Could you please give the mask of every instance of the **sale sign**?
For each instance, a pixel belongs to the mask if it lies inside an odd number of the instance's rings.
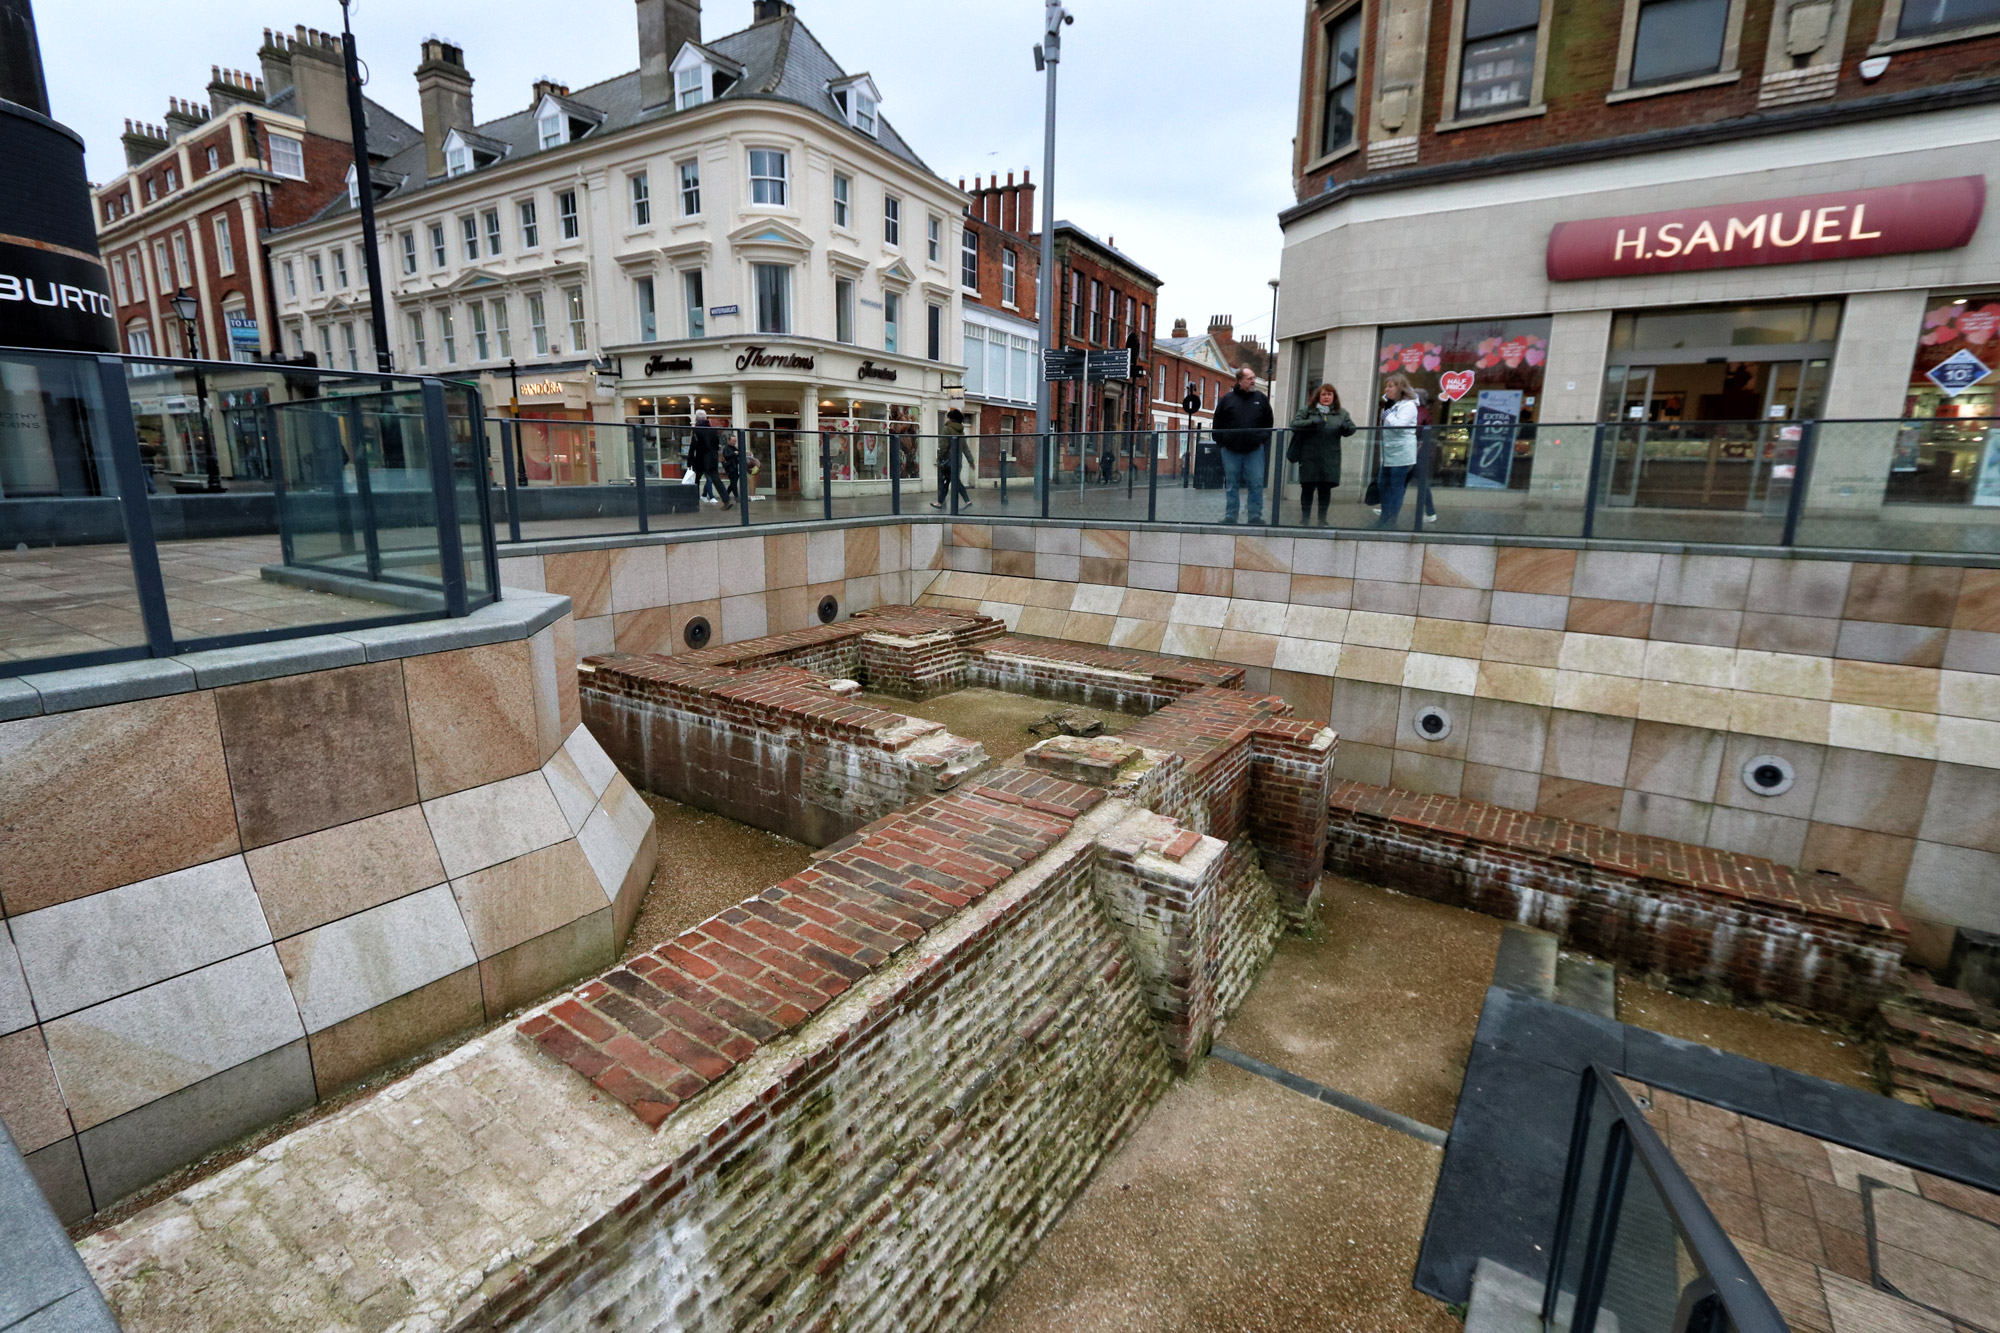
[[[1550,280],[1559,281],[1854,258],[1959,248],[1969,243],[1980,224],[1987,192],[1984,176],[1963,177],[1736,204],[1725,204],[1556,224],[1549,236],[1544,267]]]
[[[1472,370],[1445,371],[1440,377],[1439,386],[1439,396],[1446,401],[1458,401],[1473,388],[1475,374]]]

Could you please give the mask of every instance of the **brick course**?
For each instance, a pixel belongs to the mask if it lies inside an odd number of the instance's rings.
[[[1766,1000],[1856,1018],[1869,1014],[1895,981],[1909,932],[1897,911],[1850,891],[1838,876],[1806,875],[1771,861],[1475,802],[1344,781],[1333,789],[1326,866],[1334,871],[1381,882],[1411,893],[1547,929],[1584,949],[1640,970],[1690,982],[1715,983],[1747,1002]]]

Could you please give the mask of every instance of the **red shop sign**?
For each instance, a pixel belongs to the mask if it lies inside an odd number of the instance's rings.
[[[1554,281],[1779,264],[1958,248],[1970,242],[1982,215],[1986,191],[1984,176],[1969,176],[1903,185],[1559,223],[1550,232],[1546,255],[1547,277]]]

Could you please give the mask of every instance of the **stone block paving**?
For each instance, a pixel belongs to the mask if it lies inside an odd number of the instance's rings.
[[[1024,769],[1004,769],[968,788],[935,797],[872,823],[822,852],[811,867],[592,981],[518,1028],[536,1044],[657,1129],[682,1104],[776,1038],[799,1027],[841,993],[1052,847],[1105,793]]]
[[[1989,1333],[2000,1326],[2000,1196],[1673,1093],[1622,1080],[1793,1329],[1803,1333]]]

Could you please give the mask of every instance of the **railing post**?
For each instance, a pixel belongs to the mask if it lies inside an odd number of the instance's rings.
[[[276,405],[266,404],[259,411],[262,419],[266,453],[272,484],[276,518],[279,529],[282,563],[288,566],[294,563],[295,552],[293,536],[285,519],[287,501],[284,451],[279,441]]]
[[[736,467],[736,497],[740,515],[739,526],[747,526],[750,522],[751,497],[748,491],[750,441],[747,431],[737,427],[738,456]]]
[[[1158,466],[1160,446],[1160,435],[1157,431],[1151,433],[1148,438],[1149,467],[1148,472],[1147,517],[1149,523],[1157,521],[1157,498]]]
[[[510,541],[516,543],[521,542],[518,487],[516,477],[517,425],[514,420],[502,418],[500,422],[502,461]]]
[[[643,533],[649,532],[642,427],[627,425],[634,478],[638,532]]]
[[[890,433],[886,438],[886,446],[885,451],[888,456],[891,484],[892,514],[898,516],[902,513],[901,490],[901,483],[904,466],[904,452],[902,446],[902,436]]]
[[[1008,503],[1008,470],[1009,456],[1007,447],[1003,445],[999,451],[998,460],[998,485],[999,503],[1004,508]]]
[[[832,479],[830,434],[822,429],[819,433],[821,471],[822,475],[822,508],[823,518],[830,521],[833,516],[832,507],[831,484]]]
[[[422,381],[427,450],[436,510],[438,546],[447,615],[456,618],[468,614],[467,593],[461,531],[459,527],[449,424],[442,381],[428,376]],[[379,565],[373,514],[369,511],[367,535],[371,566]],[[363,455],[357,444],[357,464]]]
[[[1804,425],[1794,461],[1794,473],[1788,498],[1781,543],[1787,549],[1795,544],[1798,527],[1802,517],[1812,468],[1816,453],[1819,421],[1807,421]]]
[[[379,581],[381,577],[381,560],[377,518],[362,429],[358,398],[349,398],[347,406],[351,453],[355,474],[356,490],[361,502],[363,522],[363,535],[367,576],[370,581]]]
[[[960,440],[964,437],[945,435],[944,439],[946,443],[947,455],[946,480],[949,506],[948,511],[955,519],[960,513],[960,493],[963,485],[962,476]]]
[[[1424,516],[1430,505],[1429,473],[1431,464],[1432,450],[1430,438],[1431,428],[1419,426],[1414,475],[1415,502],[1412,523],[1412,533],[1422,534],[1424,527]],[[1410,487],[1406,486],[1405,499],[1409,498]]]
[[[1051,434],[1045,433],[1038,438],[1037,449],[1038,488],[1040,493],[1040,517],[1045,519],[1050,516],[1050,501],[1054,478],[1054,465]]]
[[[175,649],[170,613],[167,605],[141,458],[123,362],[116,356],[104,355],[97,358],[99,384],[127,536],[128,554],[149,651],[155,657],[170,657]]]
[[[1587,472],[1586,493],[1581,535],[1585,539],[1591,539],[1594,534],[1594,524],[1602,478],[1603,454],[1605,439],[1605,424],[1601,421],[1595,425],[1592,438],[1592,452]]]

